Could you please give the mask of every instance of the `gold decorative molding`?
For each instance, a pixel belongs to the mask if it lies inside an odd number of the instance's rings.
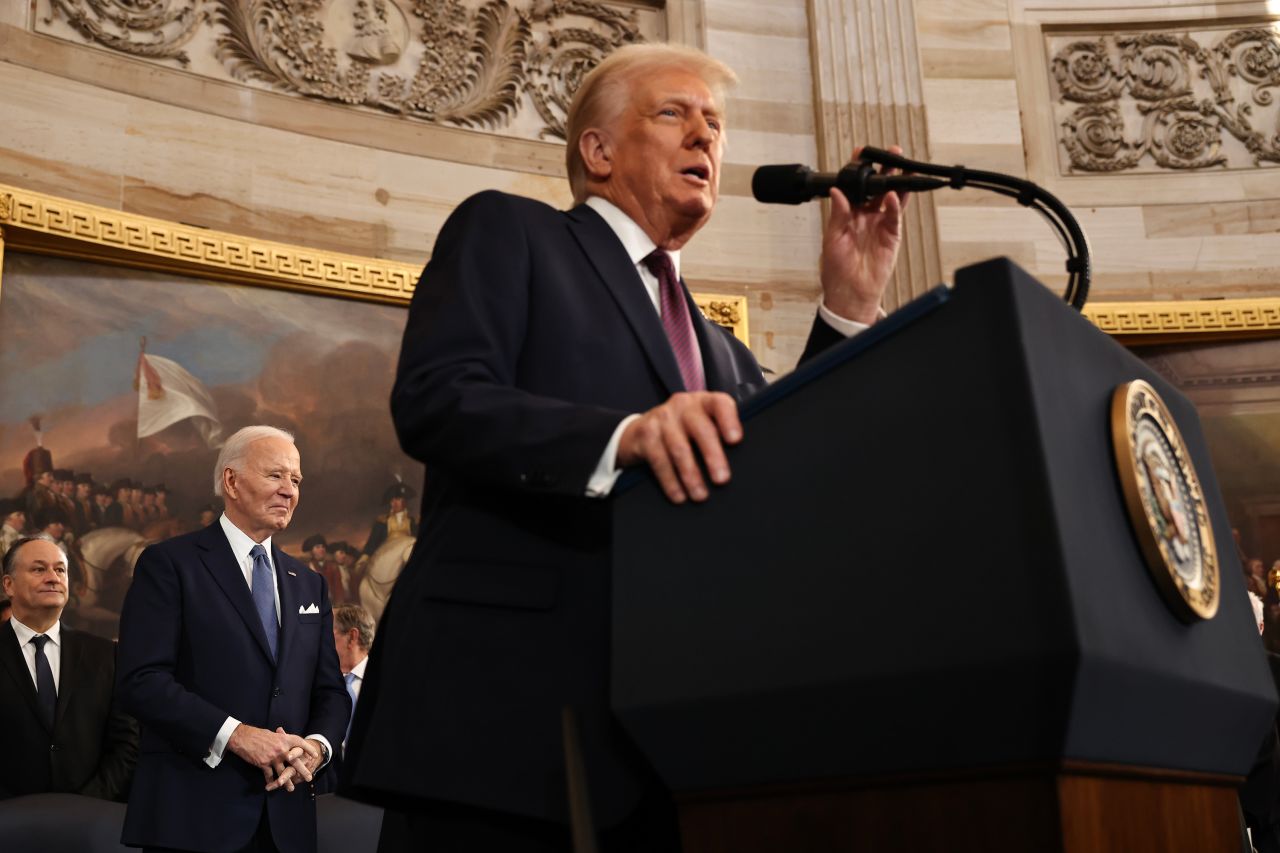
[[[585,74],[617,47],[662,34],[658,11],[645,2],[646,26],[635,4],[611,4],[597,0],[144,0],[38,0],[44,13],[35,20],[40,32],[208,77],[348,107],[361,107],[431,124],[494,131],[536,139],[563,140],[568,101]],[[512,127],[522,110],[537,116]]]
[[[1213,167],[1256,168],[1267,162],[1280,162],[1280,136],[1275,131],[1280,114],[1273,92],[1280,83],[1280,37],[1271,18],[1260,18],[1246,26],[1183,25],[1155,30],[1148,27],[1079,34],[1045,31],[1063,172],[1109,173],[1207,169]]]
[[[91,259],[206,278],[387,302],[408,302],[420,268],[406,264],[258,240],[104,208],[0,185],[0,222],[11,250]]]
[[[1126,345],[1148,345],[1192,341],[1240,339],[1280,336],[1280,298],[1256,298],[1250,299],[1206,300],[1169,302],[1097,302],[1086,305],[1084,315],[1101,330],[1113,336]]]
[[[264,286],[348,298],[408,305],[421,270],[421,265],[351,255],[250,238],[117,211],[0,184],[0,273],[4,249],[84,259],[226,282]],[[694,292],[695,301],[706,317],[731,330],[744,344],[748,342],[747,297]]]
[[[749,345],[749,334],[747,318],[748,299],[744,296],[732,296],[692,293],[696,305],[707,319],[732,331],[736,337],[744,343]]]

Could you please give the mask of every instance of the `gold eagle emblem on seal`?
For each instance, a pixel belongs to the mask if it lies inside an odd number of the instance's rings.
[[[1157,391],[1146,381],[1136,380],[1118,386],[1112,396],[1111,425],[1116,464],[1130,519],[1146,563],[1159,590],[1174,613],[1185,622],[1213,618],[1219,607],[1220,575],[1215,542],[1201,486],[1182,436]]]

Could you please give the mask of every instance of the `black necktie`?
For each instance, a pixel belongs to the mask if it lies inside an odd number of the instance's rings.
[[[47,728],[52,731],[54,722],[57,694],[51,667],[44,651],[45,644],[51,639],[45,635],[35,635],[29,642],[35,646],[35,660],[36,682],[38,697],[38,703],[43,720]]]

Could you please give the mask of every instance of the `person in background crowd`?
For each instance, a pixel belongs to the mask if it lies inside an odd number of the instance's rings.
[[[12,602],[12,617],[0,626],[0,729],[5,735],[4,773],[0,773],[0,798],[48,792],[74,793],[110,800],[125,800],[139,749],[136,722],[122,712],[114,697],[115,647],[111,641],[63,626],[59,620],[68,601],[68,574],[66,554],[49,540],[29,538],[18,541],[3,558],[3,592]]]
[[[376,627],[372,618],[364,608],[358,605],[348,604],[334,607],[333,635],[341,670],[351,702],[353,713],[362,687],[369,653],[373,643]],[[346,742],[344,736],[343,749]]]
[[[11,617],[12,612],[11,601],[7,598],[0,598],[0,622],[8,621]]]

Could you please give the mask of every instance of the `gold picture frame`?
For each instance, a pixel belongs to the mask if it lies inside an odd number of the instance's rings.
[[[422,266],[257,239],[123,212],[0,184],[0,295],[3,287],[3,254],[6,246],[16,251],[103,262],[237,284],[252,285],[408,306]],[[693,293],[696,304],[709,319],[729,329],[744,345],[749,343],[747,297],[733,294]]]

